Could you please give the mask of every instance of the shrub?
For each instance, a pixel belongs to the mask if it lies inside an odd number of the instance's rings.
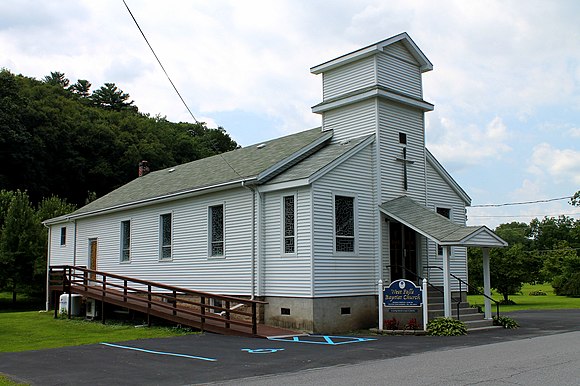
[[[562,292],[562,288],[564,285],[566,281],[564,275],[554,277],[551,283],[552,286],[556,295],[563,295]]]
[[[428,322],[427,329],[427,334],[433,336],[450,336],[467,335],[467,329],[464,322],[451,318],[437,318]]]
[[[561,288],[562,295],[576,297],[580,297],[580,272],[571,274],[563,284]]]
[[[516,305],[516,304],[513,300],[509,299],[503,299],[499,301],[500,305]]]
[[[502,326],[507,329],[514,329],[519,327],[519,324],[512,318],[505,316],[494,316],[493,319],[493,324],[496,326]]]
[[[417,330],[421,329],[422,326],[420,326],[416,318],[413,318],[409,320],[406,325],[406,329],[411,330]]]
[[[529,292],[529,296],[547,296],[547,293],[541,290],[537,290]]]
[[[400,327],[400,323],[397,319],[393,317],[394,318],[385,320],[385,329],[390,330],[398,330]]]

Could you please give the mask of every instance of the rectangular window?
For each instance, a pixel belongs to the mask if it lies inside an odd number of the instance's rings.
[[[130,221],[122,221],[121,224],[121,262],[125,262],[130,261]]]
[[[224,211],[223,205],[217,205],[209,208],[209,212],[210,248],[210,256],[224,256]]]
[[[445,208],[437,207],[436,210],[436,212],[440,215],[449,219],[450,219],[450,210],[449,208]],[[438,251],[438,255],[442,256],[443,254],[443,249],[442,247],[438,245],[437,247]]]
[[[406,133],[404,133],[400,132],[399,135],[399,143],[401,144],[405,144],[406,146],[407,142],[407,138]]]
[[[66,245],[66,227],[61,227],[60,238],[60,245],[62,246]]]
[[[171,259],[172,255],[172,214],[164,214],[160,216],[160,259]]]
[[[284,196],[283,199],[283,220],[284,218],[283,228],[284,236],[283,234],[284,252],[286,254],[290,254],[295,253],[295,196]]]
[[[335,198],[334,218],[335,216],[335,248],[336,252],[355,252],[355,239],[354,216],[354,197],[340,196],[336,195]]]

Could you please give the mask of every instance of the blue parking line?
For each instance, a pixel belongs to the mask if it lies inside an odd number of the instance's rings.
[[[151,350],[133,347],[119,345],[108,343],[103,342],[99,344],[107,346],[124,349],[143,352],[148,353],[160,355],[164,355],[180,357],[208,361],[217,361],[217,359],[194,356],[185,354],[171,353]]]
[[[290,342],[305,343],[327,345],[339,345],[346,344],[364,342],[377,340],[374,338],[367,338],[351,337],[339,336],[317,335],[311,335],[307,336],[297,336],[280,338],[272,337],[267,338],[270,340]],[[335,341],[340,340],[342,341]]]

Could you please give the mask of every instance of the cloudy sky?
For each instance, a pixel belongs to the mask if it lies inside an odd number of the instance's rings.
[[[580,1],[560,1],[420,1],[404,0],[350,1],[310,0],[230,1],[126,0],[162,63],[197,119],[212,127],[223,126],[238,143],[244,146],[321,125],[319,115],[311,113],[311,107],[321,101],[321,78],[310,73],[308,68],[406,30],[434,65],[434,70],[424,74],[424,98],[435,105],[435,111],[426,114],[427,146],[473,199],[473,205],[534,201],[570,196],[580,188]],[[121,0],[1,0],[0,5],[0,66],[19,74],[41,78],[53,71],[64,72],[70,80],[88,79],[96,89],[106,82],[113,82],[130,95],[142,112],[165,116],[172,121],[192,121],[147,46]],[[511,221],[529,221],[532,217],[566,214],[580,219],[580,208],[571,207],[565,199],[537,204],[468,209],[469,223],[492,226]]]

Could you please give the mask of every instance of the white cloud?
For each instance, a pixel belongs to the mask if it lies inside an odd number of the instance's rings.
[[[573,127],[575,128],[570,128],[567,132],[568,135],[574,138],[580,138],[580,127]]]
[[[542,143],[534,147],[528,170],[531,173],[541,178],[546,178],[545,182],[550,183],[554,182],[559,183],[566,181],[571,181],[577,185],[580,185],[580,151],[571,149],[558,149],[547,143]]]
[[[429,130],[428,139],[431,138],[431,133],[433,130],[435,139],[434,141],[429,140],[427,146],[441,162],[447,162],[476,165],[489,159],[499,159],[506,153],[513,149],[506,143],[510,137],[507,128],[501,118],[496,116],[483,129],[472,123],[467,126],[460,126],[449,118],[441,117],[435,125],[430,125]]]

